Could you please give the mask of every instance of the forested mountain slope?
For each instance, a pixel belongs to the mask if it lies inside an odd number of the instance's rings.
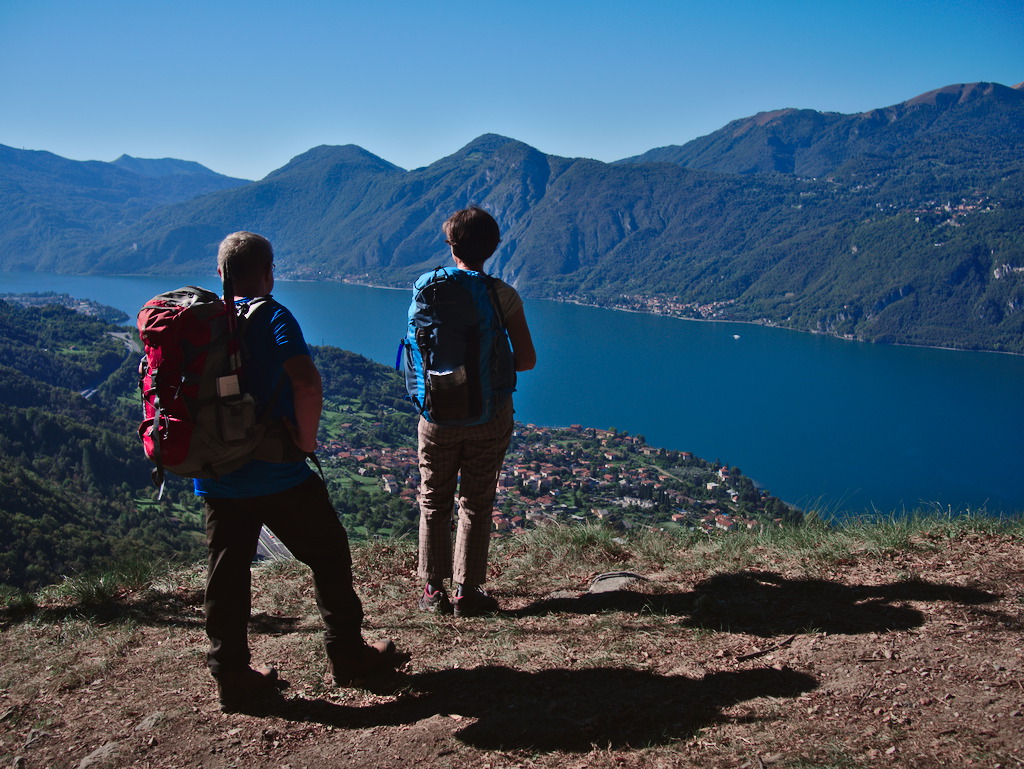
[[[131,368],[138,358],[128,353],[122,340],[110,336],[125,329],[97,321],[62,307],[25,308],[0,300],[0,542],[0,585],[28,588],[118,561],[198,554],[198,536],[162,511],[142,512],[136,503],[148,483],[149,464],[140,452],[133,422],[102,402],[89,401],[77,391],[95,386],[123,364]]]
[[[688,168],[746,174],[774,172],[809,177],[828,175],[849,162],[865,157],[885,158],[894,154],[924,154],[922,145],[937,142],[952,151],[965,135],[1000,138],[1014,146],[1024,134],[1024,88],[990,83],[950,85],[921,95],[903,103],[858,114],[822,113],[809,109],[782,109],[736,120],[713,133],[680,146],[658,148],[621,162],[671,162]],[[998,141],[991,148],[998,153]]]
[[[137,392],[138,353],[128,349],[125,342],[135,331],[99,321],[60,306],[23,307],[0,298],[0,543],[0,588],[36,588],[64,577],[128,562],[161,558],[195,560],[203,553],[201,504],[192,496],[190,482],[170,475],[163,500],[157,503],[150,479],[151,464],[146,460],[136,433],[141,413]],[[402,404],[402,392],[395,372],[355,354],[322,346],[313,350],[324,377],[328,409],[352,402],[367,402],[368,416],[347,412],[344,418],[361,430],[363,420],[381,421],[375,411],[387,407],[391,421],[375,430],[399,430],[407,441],[413,436],[411,408]],[[88,399],[78,391],[89,390]]]
[[[105,272],[186,273],[207,266],[221,237],[237,229],[257,230],[275,241],[280,276],[406,286],[418,273],[447,259],[439,226],[452,211],[474,202],[496,213],[504,240],[489,268],[526,294],[693,317],[757,322],[874,341],[1024,352],[1024,90],[978,82],[948,87],[857,116],[786,109],[739,120],[704,138],[611,164],[585,159],[550,156],[512,139],[489,134],[424,168],[407,172],[357,147],[316,147],[259,182],[148,210],[62,251],[61,259],[39,258],[40,269]],[[0,258],[0,267],[25,266],[32,257],[22,254]],[[46,249],[68,234],[58,226],[51,233]]]
[[[105,241],[111,233],[133,222],[152,208],[247,184],[246,180],[234,179],[218,174],[197,163],[172,160],[144,160],[123,156],[112,162],[68,160],[48,152],[21,150],[0,144],[0,253],[0,268],[8,270],[46,270],[66,272],[84,272],[91,266],[79,258],[85,250]]]

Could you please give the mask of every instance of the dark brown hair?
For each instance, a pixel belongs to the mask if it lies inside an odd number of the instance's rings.
[[[475,205],[454,213],[443,225],[446,242],[452,247],[454,255],[467,265],[480,266],[494,253],[500,241],[500,230],[496,220],[487,212]]]

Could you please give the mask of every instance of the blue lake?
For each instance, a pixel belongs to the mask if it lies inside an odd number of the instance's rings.
[[[527,313],[538,351],[538,368],[522,374],[516,399],[517,419],[545,426],[579,424],[643,434],[651,445],[690,451],[704,458],[736,466],[774,494],[791,503],[835,513],[890,512],[921,507],[1024,512],[1024,357],[872,345],[749,325],[693,322],[527,299]],[[311,344],[331,344],[393,366],[410,296],[410,292],[326,283],[281,282],[274,293],[297,315]],[[134,314],[154,293],[191,283],[219,288],[215,274],[182,278],[72,276],[39,273],[0,273],[0,292],[54,291],[92,299]]]

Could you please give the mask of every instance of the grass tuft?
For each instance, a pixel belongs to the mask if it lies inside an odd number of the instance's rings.
[[[144,590],[167,575],[171,567],[170,561],[137,558],[124,560],[109,568],[67,577],[61,583],[43,588],[39,594],[41,602],[71,603],[83,616],[104,619],[109,619],[121,614],[121,603],[124,596]]]
[[[29,616],[36,611],[38,604],[35,596],[23,590],[0,584],[0,610],[3,614],[11,619],[16,620]]]
[[[494,560],[502,564],[505,579],[509,581],[525,580],[532,583],[545,582],[555,578],[575,580],[589,574],[620,568],[634,557],[624,535],[610,528],[597,525],[571,525],[551,524],[534,529],[508,540],[499,540],[495,545],[496,556]]]

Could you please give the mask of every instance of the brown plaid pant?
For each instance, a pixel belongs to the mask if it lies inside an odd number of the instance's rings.
[[[496,484],[513,429],[513,405],[510,397],[492,420],[482,425],[452,426],[434,424],[421,417],[418,428],[419,465],[421,476],[420,492],[419,563],[418,573],[421,578],[435,582],[450,578],[458,584],[479,585],[485,583]],[[458,507],[458,521],[453,558],[452,522],[456,500]]]

